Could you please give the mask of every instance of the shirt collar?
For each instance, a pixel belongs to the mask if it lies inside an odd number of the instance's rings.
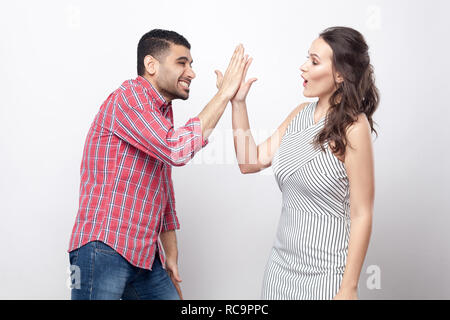
[[[154,105],[162,111],[164,111],[169,107],[171,106],[171,102],[167,102],[164,98],[154,87],[148,80],[141,76],[139,76],[135,79],[150,93],[150,96]]]

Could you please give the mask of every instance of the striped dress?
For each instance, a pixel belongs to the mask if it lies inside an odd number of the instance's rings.
[[[314,113],[317,103],[310,103],[290,123],[272,162],[275,177],[282,193],[282,211],[274,244],[264,274],[262,290],[262,299],[323,300],[332,299],[339,289],[345,269],[350,229],[349,183],[344,164],[337,159],[326,143],[326,153],[312,145],[312,141],[324,126],[325,118],[314,124]]]

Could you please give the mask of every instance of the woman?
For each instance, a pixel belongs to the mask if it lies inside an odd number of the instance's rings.
[[[264,275],[262,294],[262,299],[357,299],[357,285],[369,242],[371,230],[374,195],[374,168],[371,135],[374,131],[372,116],[378,105],[379,96],[374,81],[373,70],[368,53],[368,47],[363,37],[358,31],[344,27],[334,27],[326,30],[312,43],[307,60],[301,67],[305,97],[317,97],[318,101],[314,103],[304,103],[297,106],[269,139],[257,146],[250,132],[246,103],[246,96],[255,78],[245,81],[245,76],[237,93],[232,102],[232,119],[235,136],[235,148],[240,169],[245,174],[257,172],[272,165],[276,179],[282,192],[283,200],[282,211],[274,244]],[[245,74],[253,59],[247,58]],[[217,71],[219,87],[222,75]]]

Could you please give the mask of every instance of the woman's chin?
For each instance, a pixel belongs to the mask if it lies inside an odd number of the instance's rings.
[[[315,96],[310,94],[308,91],[309,90],[304,89],[303,92],[303,96],[307,98],[314,98]]]

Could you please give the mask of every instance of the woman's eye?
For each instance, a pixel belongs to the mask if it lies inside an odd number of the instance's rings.
[[[315,65],[319,64],[314,60],[312,60],[312,64]],[[306,57],[309,61],[310,57],[310,56],[306,56]]]

